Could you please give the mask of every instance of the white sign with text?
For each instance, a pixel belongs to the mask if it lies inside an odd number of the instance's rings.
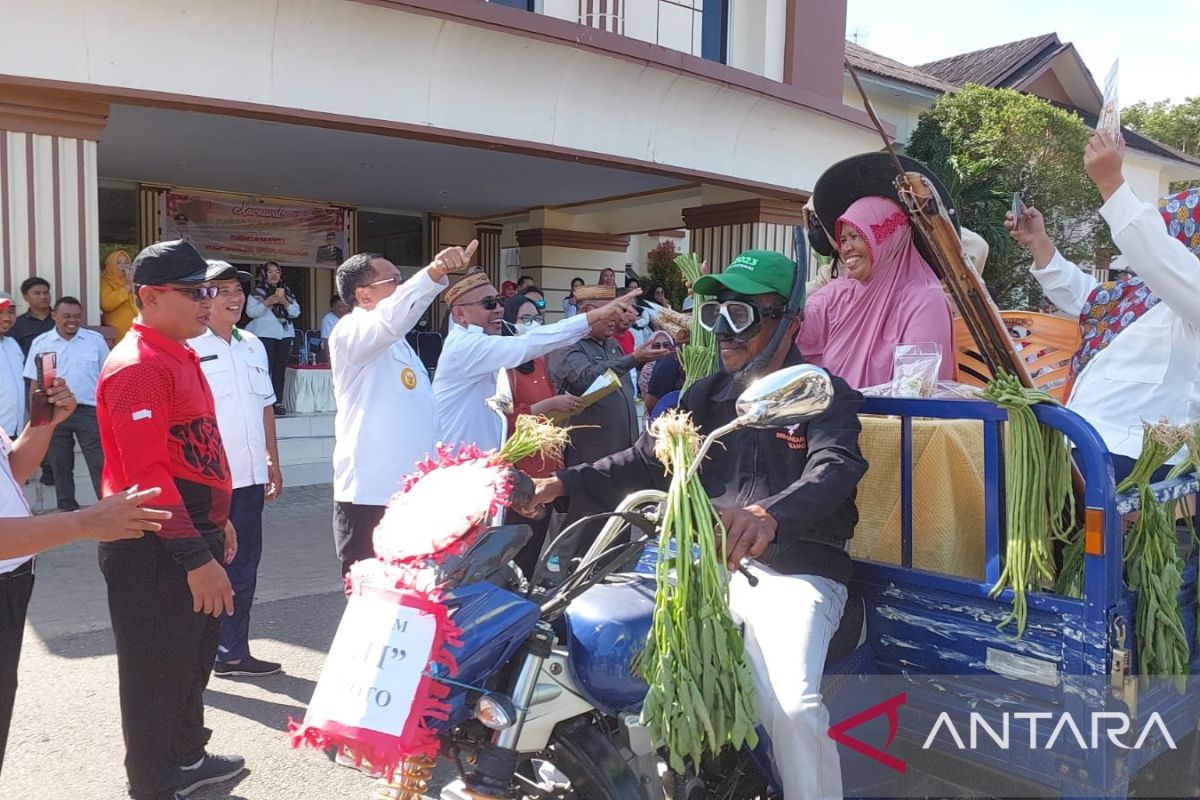
[[[385,596],[354,594],[350,598],[322,671],[308,710],[308,720],[330,720],[348,726],[372,730],[398,737],[403,734],[420,683],[430,659],[436,632],[436,621],[432,616],[399,604]]]

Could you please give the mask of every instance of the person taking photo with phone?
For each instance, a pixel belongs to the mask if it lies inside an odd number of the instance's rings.
[[[300,316],[301,310],[297,299],[289,287],[284,284],[282,268],[277,262],[271,261],[265,264],[261,273],[262,280],[247,299],[246,313],[251,319],[246,329],[260,338],[267,350],[273,389],[276,399],[274,410],[277,416],[285,415],[286,411],[282,401],[285,376],[295,333],[292,320]]]

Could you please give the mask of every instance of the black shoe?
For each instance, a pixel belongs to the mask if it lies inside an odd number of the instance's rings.
[[[58,505],[58,510],[61,512],[72,512],[80,510],[80,505],[76,502],[72,502],[70,503],[63,503]]]
[[[282,417],[287,416],[286,407],[282,404],[275,404],[273,408],[274,415],[278,417]]]
[[[201,787],[215,784],[227,781],[235,777],[245,769],[245,759],[240,756],[230,756],[210,754],[206,754],[200,764],[193,768],[181,768],[181,784],[175,793],[179,797],[185,797]]]
[[[239,677],[262,677],[276,674],[281,671],[281,664],[275,662],[263,661],[250,655],[236,663],[217,661],[213,669],[213,675],[224,678]]]

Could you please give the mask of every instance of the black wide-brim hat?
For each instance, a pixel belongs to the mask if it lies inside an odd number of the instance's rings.
[[[827,233],[829,242],[835,246],[836,240],[835,230],[836,222],[854,202],[865,197],[877,196],[887,198],[905,208],[895,184],[897,176],[896,168],[887,152],[872,152],[850,157],[832,165],[818,178],[813,193],[814,212]],[[906,171],[919,172],[928,178],[941,200],[957,232],[961,235],[961,227],[948,191],[941,181],[927,165],[901,154],[899,160]],[[920,237],[914,237],[919,251],[926,261],[933,262]]]

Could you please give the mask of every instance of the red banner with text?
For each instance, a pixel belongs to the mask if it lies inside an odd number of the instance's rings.
[[[189,192],[167,191],[162,196],[162,227],[164,239],[188,239],[206,258],[252,264],[274,260],[285,266],[319,266],[335,268],[341,263],[347,250],[347,209],[291,201]]]

